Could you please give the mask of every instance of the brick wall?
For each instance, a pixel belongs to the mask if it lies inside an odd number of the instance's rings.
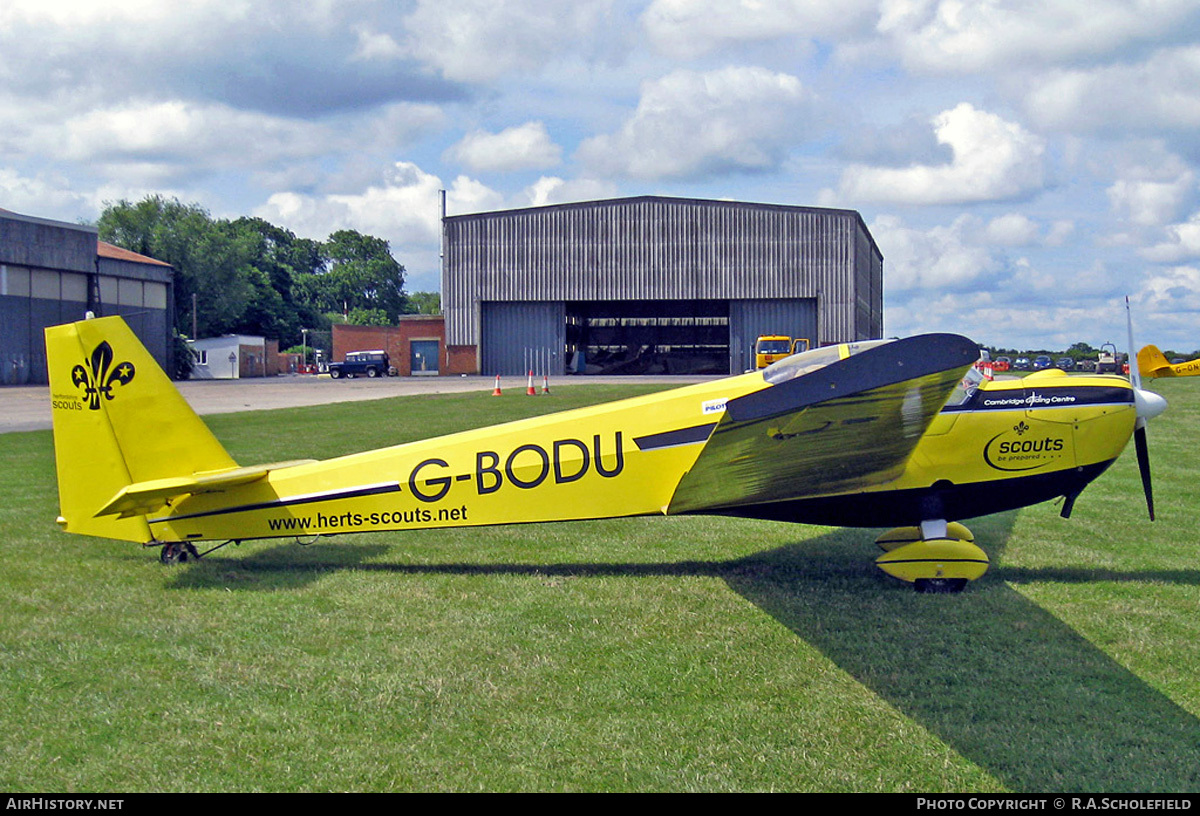
[[[454,345],[447,348],[447,373],[453,375],[467,374],[471,375],[480,373],[477,358],[477,346],[471,345]]]
[[[475,373],[473,346],[468,370],[457,367],[455,358],[448,359],[445,337],[444,320],[441,316],[407,315],[401,317],[398,325],[385,327],[375,326],[334,325],[332,335],[332,361],[343,361],[347,353],[353,351],[383,349],[389,356],[391,364],[401,376],[411,376],[411,344],[413,340],[437,340],[439,348],[439,375]]]

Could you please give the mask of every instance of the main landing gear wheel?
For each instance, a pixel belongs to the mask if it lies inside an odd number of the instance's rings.
[[[882,534],[876,542],[887,551],[876,559],[876,565],[890,576],[912,584],[916,592],[934,594],[949,594],[961,592],[969,581],[977,579],[985,573],[989,566],[988,555],[973,542],[973,535],[963,525],[953,522],[927,523],[921,527],[899,528]]]
[[[189,542],[172,542],[163,544],[160,554],[160,560],[163,564],[172,565],[178,563],[185,563],[189,560],[199,560],[199,555],[194,545]]]
[[[967,584],[967,579],[963,578],[955,579],[936,578],[932,579],[918,579],[913,582],[915,591],[919,593],[932,594],[953,594],[961,592]]]

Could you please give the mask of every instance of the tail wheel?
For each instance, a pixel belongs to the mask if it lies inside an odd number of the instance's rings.
[[[160,560],[163,564],[172,565],[178,563],[185,563],[190,560],[199,560],[199,555],[194,545],[189,542],[170,542],[164,544],[160,552]]]

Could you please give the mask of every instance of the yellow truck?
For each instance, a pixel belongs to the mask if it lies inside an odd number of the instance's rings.
[[[761,369],[792,354],[808,351],[810,347],[810,342],[808,338],[793,338],[789,336],[777,335],[762,335],[757,338],[755,345],[755,365],[757,369]]]

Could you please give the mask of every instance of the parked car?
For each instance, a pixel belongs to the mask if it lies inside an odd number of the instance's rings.
[[[1062,357],[1057,360],[1056,367],[1064,371],[1073,371],[1075,368],[1075,361],[1070,357]]]
[[[1033,370],[1046,370],[1054,366],[1050,357],[1046,355],[1039,355],[1034,360],[1032,366]]]
[[[1002,372],[1010,370],[1011,366],[1011,359],[1006,356],[998,356],[992,364],[993,371]]]
[[[347,352],[345,361],[329,363],[329,371],[331,378],[354,377],[363,375],[372,378],[389,375],[390,363],[388,354],[381,350]]]
[[[1030,361],[1027,357],[1017,357],[1012,366],[1013,370],[1026,371],[1030,370],[1031,366]]]

